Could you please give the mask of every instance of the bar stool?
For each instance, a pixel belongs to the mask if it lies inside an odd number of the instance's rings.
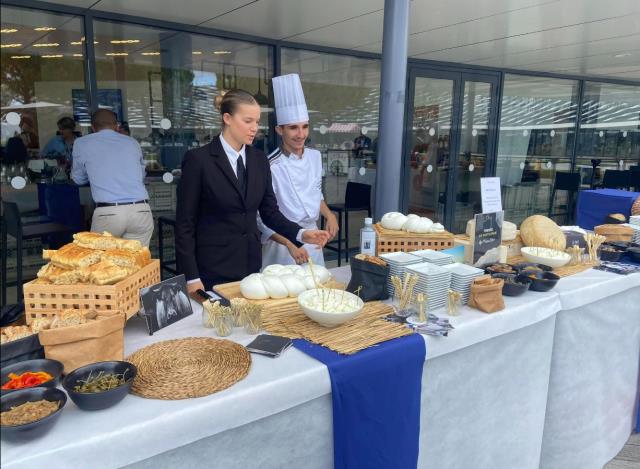
[[[172,226],[174,230],[174,241],[175,239],[175,226],[176,224],[175,215],[169,215],[165,216],[158,216],[158,248],[161,272],[165,270],[175,275],[178,273],[177,268],[177,264],[175,259],[166,261],[164,259],[164,239],[163,226],[166,225]]]
[[[554,183],[550,200],[549,211],[549,217],[561,215],[565,216],[564,220],[565,224],[568,222],[569,216],[574,214],[575,204],[575,199],[574,195],[578,193],[581,181],[581,177],[579,173],[563,172],[556,172]],[[556,193],[557,190],[567,191],[567,197],[566,212],[553,212]]]
[[[349,257],[349,223],[348,218],[349,212],[363,211],[367,211],[369,217],[371,217],[371,185],[352,182],[348,182],[346,187],[345,198],[345,202],[340,204],[328,204],[328,208],[338,214],[338,222],[339,228],[337,240],[329,242],[324,248],[338,253],[338,266],[341,266],[342,244],[342,216],[344,212],[345,250],[345,258],[348,263]],[[324,230],[324,217],[321,222],[321,226]],[[337,243],[337,248],[332,245]]]
[[[16,239],[16,258],[17,256],[16,269],[17,274],[15,284],[17,288],[17,300],[19,304],[22,300],[23,296],[22,287],[23,282],[22,261],[23,240],[37,238],[41,238],[44,243],[44,238],[53,235],[70,235],[76,231],[73,227],[59,223],[51,222],[44,223],[24,224],[21,219],[17,203],[5,201],[2,201],[3,214],[1,226],[1,234],[2,246],[1,251],[2,287],[2,306],[6,305],[6,290],[10,283],[6,281],[7,277],[7,246],[8,234]],[[13,281],[10,285],[14,285]]]

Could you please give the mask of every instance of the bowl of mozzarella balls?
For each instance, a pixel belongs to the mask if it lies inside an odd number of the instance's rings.
[[[363,300],[357,296],[349,292],[343,290],[324,288],[316,288],[301,293],[298,297],[298,302],[305,315],[312,320],[325,327],[335,327],[344,323],[356,317],[362,310],[364,306]]]

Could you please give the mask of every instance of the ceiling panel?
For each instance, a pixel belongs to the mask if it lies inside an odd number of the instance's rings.
[[[383,27],[382,29],[383,15],[382,10],[355,18],[346,22],[337,24],[303,34],[291,37],[289,40],[311,44],[320,44],[324,46],[352,49],[361,44],[382,41]]]
[[[207,22],[203,26],[278,39],[285,39],[321,28],[325,28],[340,22],[347,22],[354,18],[368,14],[383,8],[384,0],[327,0],[320,2],[306,0],[302,1],[290,0],[261,0],[245,7]],[[327,32],[326,40],[332,39]]]
[[[248,6],[258,0],[190,0],[186,1],[164,0],[101,0],[92,8],[100,10],[164,20],[194,25],[202,23],[230,12]]]

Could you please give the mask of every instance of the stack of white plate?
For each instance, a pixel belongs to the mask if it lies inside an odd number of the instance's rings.
[[[447,301],[447,297],[451,282],[451,272],[440,266],[428,262],[424,262],[419,264],[409,265],[406,269],[408,273],[417,274],[419,278],[413,294],[424,293],[427,297],[427,308],[429,312],[445,306]]]
[[[634,233],[632,238],[632,242],[639,244],[640,244],[640,215],[635,215],[637,216],[631,216],[629,220],[629,226],[634,229]]]
[[[453,256],[449,254],[429,249],[423,249],[425,250],[412,251],[411,254],[417,256],[421,258],[423,262],[428,262],[439,266],[450,264],[454,262]]]
[[[394,292],[394,288],[391,282],[391,276],[398,276],[403,282],[406,266],[423,262],[421,258],[412,255],[408,253],[400,252],[381,254],[380,257],[386,261],[389,265],[390,270],[387,280],[387,291],[390,296],[393,296]]]
[[[451,289],[460,293],[461,293],[461,298],[462,304],[467,304],[469,297],[471,284],[475,278],[484,275],[484,271],[474,267],[459,263],[453,263],[442,267],[451,272],[452,277],[451,282]]]

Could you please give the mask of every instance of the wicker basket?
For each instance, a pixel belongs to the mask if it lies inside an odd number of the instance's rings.
[[[454,246],[454,236],[450,232],[422,234],[403,232],[405,231],[389,230],[384,228],[379,224],[375,224],[374,227],[377,233],[376,254],[379,255],[385,253],[402,251],[403,252],[408,252],[425,249],[441,250],[450,248]]]
[[[50,318],[59,311],[66,309],[92,309],[98,311],[109,311],[118,310],[125,313],[127,320],[140,310],[140,289],[160,282],[160,264],[158,260],[153,261],[134,274],[113,285],[59,285],[41,284],[30,282],[23,285],[24,294],[25,313],[27,325],[37,318]]]

